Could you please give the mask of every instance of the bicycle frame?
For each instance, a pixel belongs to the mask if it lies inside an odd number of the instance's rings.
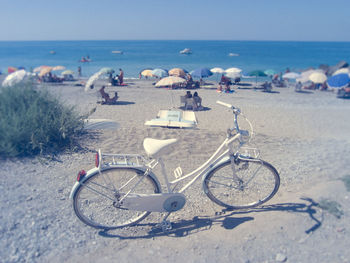
[[[182,193],[192,185],[200,176],[204,175],[214,168],[223,161],[225,161],[229,158],[233,157],[234,154],[232,144],[236,140],[240,139],[241,135],[240,132],[232,137],[227,137],[210,158],[200,166],[198,168],[187,174],[179,177],[174,180],[169,182],[169,180],[165,168],[164,163],[160,157],[152,167],[152,170],[158,163],[161,165],[163,177],[166,183],[168,192],[173,193],[171,186],[193,176],[195,177],[182,188],[177,193]],[[222,151],[225,146],[229,149]]]

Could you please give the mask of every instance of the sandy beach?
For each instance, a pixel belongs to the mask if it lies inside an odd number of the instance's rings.
[[[0,252],[3,262],[155,262],[286,262],[350,262],[348,246],[350,242],[350,195],[341,179],[350,175],[350,100],[337,99],[334,92],[316,90],[298,93],[292,88],[274,88],[272,93],[255,90],[247,86],[235,87],[233,93],[217,93],[215,84],[197,90],[206,110],[194,112],[199,123],[196,129],[172,129],[144,126],[145,121],[155,118],[159,109],[180,108],[180,96],[186,94],[184,89],[171,90],[154,88],[153,80],[128,79],[125,87],[106,87],[108,93],[118,91],[119,105],[103,105],[96,103],[100,99],[96,92],[85,93],[81,87],[70,84],[41,86],[58,96],[67,104],[76,106],[80,112],[85,113],[97,108],[90,118],[102,118],[116,120],[121,126],[115,131],[106,130],[91,132],[80,140],[84,150],[73,153],[62,153],[54,160],[25,158],[10,160],[0,160],[1,169],[0,174]],[[152,229],[153,224],[159,222],[161,216],[155,213],[146,219],[144,225],[107,232],[103,232],[84,225],[74,214],[69,194],[79,170],[93,168],[93,152],[100,148],[102,152],[119,153],[144,153],[142,143],[144,138],[149,137],[160,139],[178,138],[179,142],[172,152],[164,158],[169,177],[173,177],[172,172],[179,165],[185,173],[197,167],[211,155],[225,138],[227,128],[232,125],[232,112],[217,104],[217,99],[240,108],[253,125],[256,135],[252,144],[260,150],[260,157],[275,166],[281,176],[281,186],[276,196],[262,207],[241,211],[226,212],[220,207],[211,202],[201,189],[201,181],[197,181],[185,194],[188,198],[185,208],[169,217],[175,226],[168,234]],[[338,218],[328,211],[316,205],[324,198],[340,203],[343,214]],[[158,167],[155,172],[163,184]],[[100,87],[105,82],[101,81],[95,86]]]

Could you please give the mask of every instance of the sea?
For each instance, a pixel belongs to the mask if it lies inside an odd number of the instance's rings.
[[[142,40],[104,41],[0,41],[0,71],[6,74],[9,67],[24,67],[28,72],[41,65],[55,66],[60,65],[76,72],[80,65],[83,76],[87,77],[105,67],[111,67],[118,72],[119,68],[123,69],[125,76],[130,78],[137,77],[142,69],[153,68],[169,69],[177,67],[185,69],[189,72],[197,68],[204,67],[210,68],[219,67],[225,69],[232,67],[242,68],[244,74],[256,70],[263,70],[271,69],[277,72],[283,72],[288,68],[292,71],[300,71],[311,67],[318,68],[320,64],[334,65],[342,60],[350,62],[350,42],[299,42],[277,41],[202,41],[172,40],[166,41]],[[192,54],[180,54],[181,50],[187,48],[192,49]],[[91,62],[80,62],[82,57],[89,57]]]

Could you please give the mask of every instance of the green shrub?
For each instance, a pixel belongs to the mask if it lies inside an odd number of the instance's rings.
[[[83,127],[83,118],[75,111],[74,107],[69,107],[64,105],[46,91],[39,91],[28,85],[26,86],[6,87],[0,88],[0,157],[30,156],[40,154],[55,154],[59,151],[76,145],[76,139]]]

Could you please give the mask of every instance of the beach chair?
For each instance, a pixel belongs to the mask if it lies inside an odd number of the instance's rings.
[[[181,107],[185,107],[186,103],[186,98],[187,100],[186,96],[180,96],[180,99]]]
[[[195,105],[196,105],[194,99],[192,98],[186,98],[186,100],[184,108],[186,110],[190,109],[194,110],[196,108]]]

